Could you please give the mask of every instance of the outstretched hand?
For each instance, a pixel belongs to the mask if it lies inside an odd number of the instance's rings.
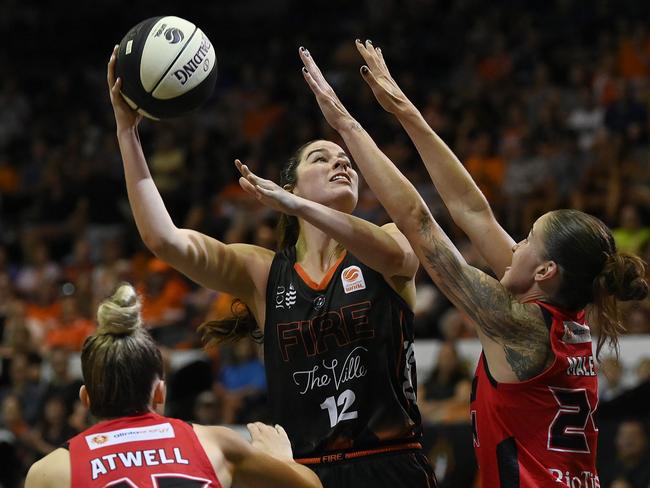
[[[290,441],[283,427],[278,424],[274,427],[258,422],[246,424],[251,435],[252,445],[269,455],[274,457],[282,461],[293,461],[293,455]]]
[[[302,72],[305,79],[310,88],[316,97],[317,102],[326,120],[333,129],[340,131],[354,123],[354,120],[347,110],[341,102],[329,83],[328,83],[311,55],[307,49],[299,47],[299,55],[304,65]]]
[[[113,107],[117,127],[118,131],[122,129],[137,127],[142,117],[139,113],[131,108],[126,102],[120,93],[122,82],[121,78],[116,79],[115,74],[115,66],[119,47],[116,44],[110,57],[107,69],[107,81],[111,103]]]
[[[298,208],[298,197],[278,185],[272,181],[258,177],[245,165],[239,159],[235,159],[235,164],[242,176],[239,179],[240,186],[248,193],[252,195],[264,205],[286,214],[294,216]]]
[[[411,103],[392,77],[387,67],[380,48],[374,46],[369,39],[364,43],[357,39],[355,43],[356,47],[366,63],[360,70],[362,76],[372,90],[376,98],[383,108],[390,113],[397,114],[403,111],[409,107]]]

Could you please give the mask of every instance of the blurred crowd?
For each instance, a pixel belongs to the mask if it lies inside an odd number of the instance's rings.
[[[599,0],[588,4],[570,0],[516,2],[467,0],[383,0],[314,2],[245,0],[207,5],[141,2],[123,10],[113,2],[69,2],[81,22],[76,24],[63,9],[48,8],[43,2],[8,0],[0,7],[0,27],[14,36],[21,49],[0,51],[3,74],[0,83],[0,446],[19,446],[3,455],[0,486],[10,486],[20,470],[86,426],[90,419],[76,398],[80,379],[69,372],[70,359],[93,330],[96,306],[122,279],[136,284],[144,299],[144,321],[165,351],[201,348],[197,325],[229,313],[233,297],[199,288],[147,252],[135,229],[128,204],[105,81],[105,64],[114,43],[133,25],[146,17],[171,13],[196,21],[214,42],[219,64],[219,78],[213,99],[194,114],[172,122],[142,122],[140,132],[153,177],[177,226],[193,228],[226,242],[247,242],[275,249],[277,215],[250,199],[238,186],[233,160],[239,157],[259,175],[278,181],[280,167],[302,143],[315,138],[341,139],[325,123],[300,74],[297,46],[306,45],[347,107],[416,186],[470,264],[486,266],[448,216],[411,143],[390,115],[383,112],[357,72],[361,62],[352,41],[369,38],[381,47],[394,76],[440,136],[449,144],[486,194],[503,226],[516,238],[524,237],[535,218],[550,209],[576,207],[600,217],[612,228],[619,248],[650,260],[650,14],[644,2]],[[170,413],[198,421],[236,423],[264,417],[265,380],[258,346],[240,344],[214,352],[182,369],[170,369]],[[423,416],[430,422],[466,421],[471,375],[456,352],[455,340],[474,336],[473,325],[440,294],[424,272],[418,274],[417,337],[443,340],[436,369],[420,382]],[[647,423],[634,419],[622,424],[616,438],[618,470],[606,475],[619,487],[649,486]],[[605,359],[601,369],[601,397],[605,402],[650,380],[650,356],[627,375],[614,357]],[[650,334],[650,303],[628,306],[622,315],[629,334]],[[389,219],[371,192],[362,184],[356,214],[381,225]]]

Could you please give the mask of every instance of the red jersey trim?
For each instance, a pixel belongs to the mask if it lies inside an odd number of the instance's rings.
[[[486,374],[492,385],[499,389],[507,389],[511,390],[523,388],[543,381],[551,372],[558,362],[558,352],[555,347],[555,343],[552,339],[553,330],[552,323],[549,332],[549,339],[554,358],[550,365],[537,375],[527,380],[516,382],[499,382],[493,377],[490,371],[487,359],[483,352],[484,362],[484,366]],[[576,313],[564,310],[540,301],[529,302],[537,305],[551,312],[551,314],[555,314],[554,321],[557,316],[570,320],[580,320],[584,319],[584,310]]]

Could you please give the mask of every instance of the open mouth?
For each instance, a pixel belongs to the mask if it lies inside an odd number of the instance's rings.
[[[344,173],[340,172],[342,173],[337,173],[331,177],[329,181],[331,182],[340,181],[344,181],[350,184],[351,180],[347,173]]]

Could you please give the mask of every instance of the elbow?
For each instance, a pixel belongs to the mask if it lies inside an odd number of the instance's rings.
[[[420,232],[424,228],[431,225],[433,219],[430,211],[422,199],[419,198],[403,206],[403,210],[396,215],[394,221],[399,230],[406,236],[408,237]]]
[[[165,246],[164,239],[160,236],[147,233],[141,233],[141,238],[143,242],[147,249],[157,256],[160,255],[159,254]]]
[[[469,195],[464,195],[451,201],[447,205],[447,207],[451,216],[454,221],[462,221],[468,214],[481,215],[492,215],[492,210],[487,200],[481,192],[472,199]]]
[[[141,237],[146,248],[153,254],[161,260],[166,261],[172,255],[173,251],[172,239],[164,237],[164,236],[148,234],[142,234]]]

